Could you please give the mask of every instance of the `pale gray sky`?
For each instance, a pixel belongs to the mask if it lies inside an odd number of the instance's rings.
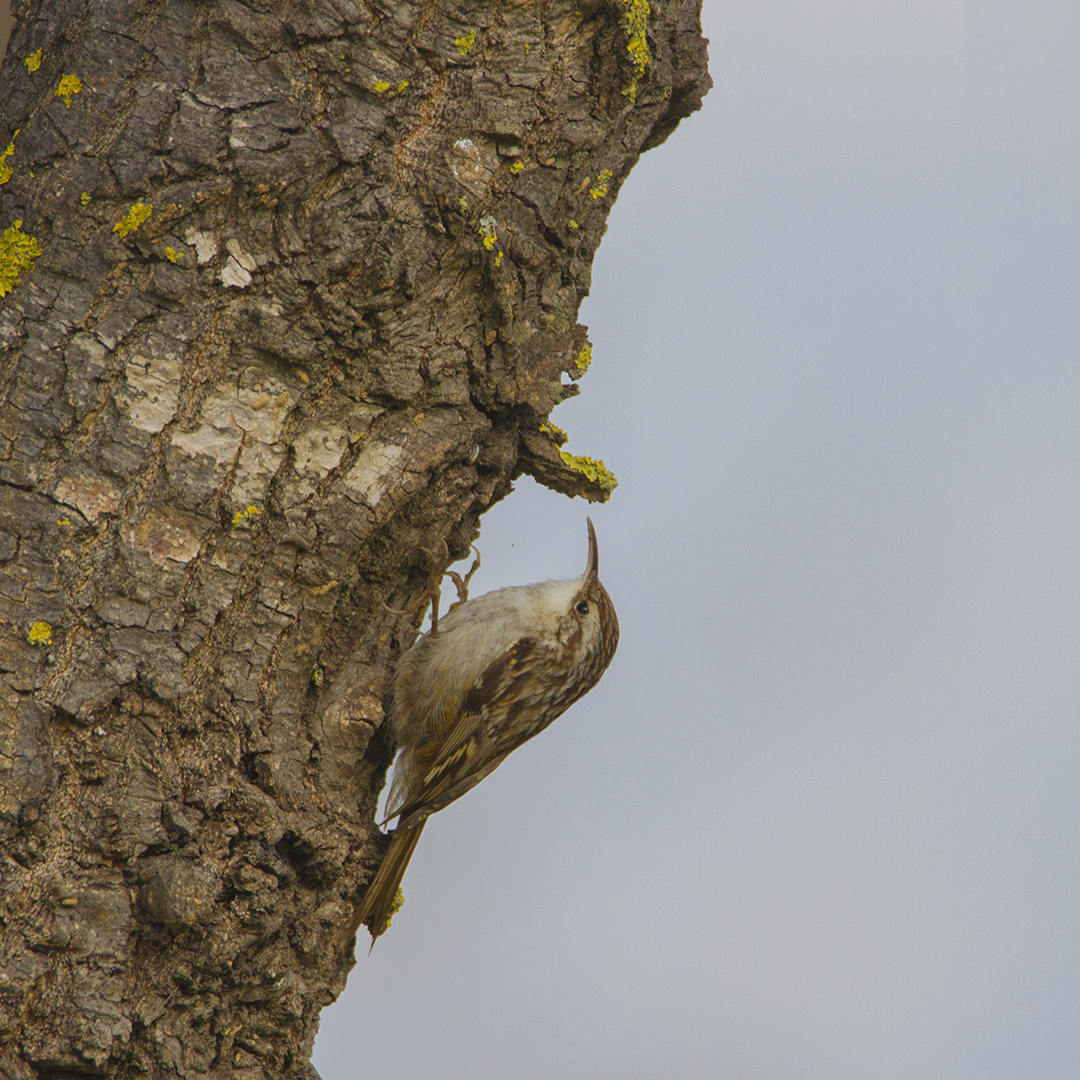
[[[407,904],[324,1018],[314,1060],[326,1080],[656,1080],[1016,1080],[1076,1080],[1080,1067],[1080,10],[1072,1],[706,0],[714,88],[703,110],[637,166],[614,209],[584,310],[595,354],[580,397],[556,411],[572,452],[603,457],[621,481],[609,505],[591,509],[525,483],[485,521],[476,591],[581,571],[587,510],[598,525],[603,577],[621,615],[621,650],[598,688],[467,797],[432,819],[404,883]]]

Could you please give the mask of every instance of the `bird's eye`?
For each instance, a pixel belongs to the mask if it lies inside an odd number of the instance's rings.
[[[585,601],[580,601],[576,606],[576,611],[581,615],[587,615],[589,611],[589,604]]]

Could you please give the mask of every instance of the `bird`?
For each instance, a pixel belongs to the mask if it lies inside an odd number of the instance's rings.
[[[586,569],[580,578],[501,588],[455,605],[401,657],[393,675],[389,697],[391,729],[399,751],[383,825],[398,818],[386,855],[353,915],[348,941],[365,922],[375,943],[399,905],[399,886],[429,816],[448,806],[493,772],[513,750],[539,733],[597,684],[616,653],[620,629],[613,604],[598,575],[598,549],[594,524],[587,517],[588,551]]]

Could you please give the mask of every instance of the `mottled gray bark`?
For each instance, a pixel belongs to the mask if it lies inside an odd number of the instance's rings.
[[[523,471],[564,492],[603,499],[611,488],[604,473],[559,453],[560,434],[544,422],[585,366],[585,332],[575,319],[609,207],[635,159],[699,105],[708,82],[696,0],[501,3],[317,0],[286,5],[182,0],[35,0],[20,4],[0,83],[0,221],[0,379],[0,1076],[22,1079],[85,1076],[304,1078],[320,1009],[341,991],[353,954],[340,932],[383,850],[371,815],[392,750],[382,732],[382,694],[420,615],[395,616],[426,588],[431,566],[421,547],[464,555],[482,514]]]

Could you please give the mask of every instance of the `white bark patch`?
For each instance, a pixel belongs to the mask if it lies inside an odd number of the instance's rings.
[[[242,248],[238,240],[230,237],[225,246],[230,256],[222,270],[220,276],[221,281],[228,287],[246,287],[252,282],[252,274],[256,270],[258,263],[254,256]]]
[[[262,389],[240,389],[224,384],[218,385],[202,407],[197,428],[191,431],[173,431],[172,446],[192,456],[204,455],[213,459],[224,471],[232,465],[243,439],[244,443],[231,494],[237,505],[254,504],[263,498],[270,481],[279,466],[285,451],[280,437],[291,403],[291,396],[281,383],[271,381]]]
[[[73,506],[90,522],[94,521],[103,513],[113,513],[118,509],[121,496],[119,490],[101,479],[77,476],[66,476],[61,479],[55,490],[55,498],[63,504]]]
[[[238,240],[231,238],[226,243],[226,249],[229,253],[240,265],[245,270],[249,272],[254,272],[258,264],[254,256],[242,248]]]
[[[187,233],[185,238],[188,243],[195,248],[197,261],[201,265],[211,260],[218,254],[218,240],[212,233],[204,231],[193,231]]]
[[[234,256],[230,256],[220,273],[220,279],[226,287],[246,288],[251,282],[252,276],[240,263]]]
[[[137,355],[126,366],[126,386],[119,391],[116,399],[121,408],[125,409],[133,425],[142,430],[156,434],[173,418],[177,405],[183,368],[178,361],[161,357],[153,358]]]
[[[298,486],[298,494],[303,498],[312,493],[319,482],[340,463],[348,444],[348,434],[338,425],[328,425],[324,427],[314,427],[302,433],[293,443],[295,467],[302,478]]]
[[[399,465],[406,456],[406,449],[395,444],[374,443],[363,450],[354,466],[345,477],[344,487],[357,496],[361,503],[374,510],[392,484],[398,482]]]

